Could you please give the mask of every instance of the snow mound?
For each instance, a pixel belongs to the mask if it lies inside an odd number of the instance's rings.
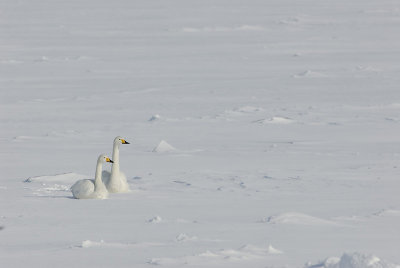
[[[264,31],[265,29],[264,27],[257,25],[240,25],[242,26],[232,27],[217,26],[215,27],[204,27],[200,28],[190,27],[185,27],[181,30],[184,32],[190,33],[203,32],[224,32],[243,31]]]
[[[179,234],[175,239],[175,241],[180,242],[194,241],[198,239],[196,236],[188,236],[187,234],[183,233]]]
[[[96,247],[102,246],[104,245],[104,241],[102,239],[100,242],[96,242],[88,240],[84,240],[86,241],[82,241],[81,247],[83,248],[87,248]]]
[[[263,109],[258,107],[248,106],[244,106],[242,107],[241,107],[233,109],[233,111],[243,113],[252,113],[256,112],[263,111]]]
[[[78,247],[83,248],[132,248],[145,248],[150,247],[164,245],[160,243],[152,243],[147,242],[139,243],[128,243],[110,242],[106,242],[103,240],[98,241],[100,242],[88,240],[84,240]]]
[[[251,245],[246,245],[240,248],[240,250],[244,252],[250,252],[257,253],[260,255],[271,254],[275,255],[276,254],[283,254],[283,252],[275,248],[271,245],[268,246],[268,248],[262,248]]]
[[[49,175],[43,176],[31,177],[23,181],[29,183],[33,182],[50,183],[63,183],[68,184],[73,183],[78,180],[91,178],[89,176],[73,173],[62,173],[64,174]]]
[[[324,261],[318,264],[306,264],[304,268],[400,268],[400,265],[389,263],[373,255],[366,255],[359,253],[355,253],[349,254],[345,253],[341,258],[333,257],[328,258]]]
[[[167,141],[162,140],[153,150],[153,152],[161,153],[170,152],[176,151],[176,150],[173,146],[166,142]]]
[[[272,224],[286,224],[305,225],[332,225],[336,224],[334,222],[322,219],[308,215],[300,213],[282,213],[284,214],[275,215],[264,219],[263,222],[266,222]]]
[[[309,70],[306,70],[306,71],[299,73],[293,76],[296,78],[317,78],[326,77],[328,76],[322,73],[317,72]]]
[[[162,218],[160,216],[156,216],[148,220],[149,223],[158,223],[162,222]]]
[[[21,136],[15,136],[13,139],[13,141],[19,141],[17,142],[25,141],[29,141],[35,139],[35,137],[31,136],[19,135]]]
[[[371,215],[381,217],[390,216],[398,216],[400,215],[400,211],[399,210],[387,209],[383,209],[381,210],[376,212]]]
[[[286,117],[275,116],[275,117],[264,119],[259,119],[261,120],[254,121],[254,123],[267,124],[289,124],[294,123],[294,120],[290,118]]]
[[[230,110],[226,110],[224,113],[224,115],[234,115],[238,116],[239,115],[250,114],[259,112],[263,111],[263,109],[259,107],[249,106],[243,106],[241,107],[237,107]]]
[[[156,114],[152,116],[148,121],[152,122],[155,121],[159,120],[161,118],[160,115]]]
[[[245,245],[238,249],[223,249],[216,251],[212,251],[208,250],[202,253],[196,255],[179,257],[177,258],[155,258],[151,259],[148,263],[154,265],[169,265],[173,266],[180,265],[198,265],[203,268],[205,263],[220,264],[226,262],[231,262],[246,261],[266,258],[271,255],[282,254],[282,252],[270,246],[266,248],[258,247],[251,245]]]

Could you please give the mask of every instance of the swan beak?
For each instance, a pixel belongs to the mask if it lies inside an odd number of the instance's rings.
[[[123,139],[121,140],[122,142],[122,144],[130,144],[130,143]]]
[[[110,158],[106,158],[106,162],[114,163]]]

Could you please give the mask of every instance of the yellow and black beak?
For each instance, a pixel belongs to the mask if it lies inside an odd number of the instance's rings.
[[[106,160],[106,162],[114,163],[111,159],[107,157]]]
[[[130,143],[123,139],[121,139],[122,144],[130,144]]]

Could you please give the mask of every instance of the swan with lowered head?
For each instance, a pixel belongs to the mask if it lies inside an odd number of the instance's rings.
[[[97,162],[96,171],[94,180],[89,179],[79,180],[70,188],[74,198],[79,199],[104,199],[108,197],[108,192],[103,182],[101,177],[102,171],[102,164],[106,162],[114,163],[109,157],[103,155],[99,155]]]
[[[121,144],[131,144],[119,136],[114,139],[113,146],[113,160],[114,162],[111,169],[111,173],[108,171],[103,171],[102,177],[107,189],[111,193],[126,192],[130,191],[125,174],[120,171],[119,158],[119,149]]]

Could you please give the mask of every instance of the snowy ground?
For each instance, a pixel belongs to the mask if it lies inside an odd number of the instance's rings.
[[[325,0],[256,0],[172,1],[88,0],[81,1],[23,0],[1,0],[0,5],[0,233],[0,267],[215,267],[329,267],[333,268],[394,267],[400,263],[400,64],[400,2],[396,0]],[[68,188],[78,179],[93,177],[97,158],[102,152],[111,155],[113,137],[120,135],[132,143],[121,147],[121,166],[128,178],[132,192],[125,194],[112,194],[108,200],[74,200]]]

